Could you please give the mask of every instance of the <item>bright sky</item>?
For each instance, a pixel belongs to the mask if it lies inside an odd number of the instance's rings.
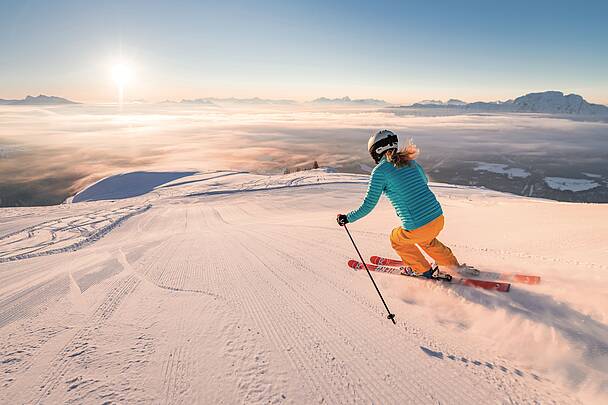
[[[82,101],[111,101],[116,99],[116,89],[112,77],[112,67],[121,62],[133,68],[132,78],[126,85],[126,98],[152,101],[210,96],[286,98],[305,100],[322,96],[336,97],[341,96],[382,98],[392,102],[411,102],[429,98],[460,98],[467,101],[509,99],[531,91],[559,90],[581,94],[590,101],[608,104],[608,0],[575,2],[558,0],[510,1],[283,1],[105,1],[101,2],[2,0],[0,4],[0,98],[21,98],[28,94],[52,94]]]

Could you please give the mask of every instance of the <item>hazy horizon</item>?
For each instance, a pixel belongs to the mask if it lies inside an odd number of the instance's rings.
[[[527,94],[534,93],[540,93],[550,91],[560,91],[565,95],[577,93],[560,90],[562,89],[546,89],[542,90],[530,90],[520,94],[507,98],[479,99],[465,99],[456,95],[444,98],[425,97],[404,101],[406,99],[394,100],[388,100],[380,97],[368,96],[354,97],[347,94],[334,96],[330,96],[321,94],[310,98],[291,98],[287,96],[281,97],[262,97],[258,95],[244,96],[243,97],[234,95],[220,96],[209,94],[204,94],[196,96],[174,99],[167,98],[150,100],[146,99],[131,99],[123,100],[122,104],[149,104],[178,103],[200,99],[215,99],[227,102],[234,100],[241,101],[255,99],[260,99],[264,101],[290,101],[301,104],[310,103],[320,98],[337,99],[347,97],[353,100],[368,100],[372,99],[386,102],[387,105],[409,105],[426,100],[437,100],[446,102],[451,99],[455,99],[469,103],[481,101],[482,102],[508,101]],[[30,94],[10,97],[0,95],[0,99],[8,100],[12,99],[21,100],[29,96],[35,97],[43,95],[46,96],[60,97],[80,104],[91,105],[118,105],[122,103],[114,100],[80,100],[71,98],[61,94],[51,94],[42,91]],[[608,99],[604,102],[600,102],[589,99],[583,94],[578,94],[589,103],[608,105]],[[368,104],[368,108],[374,105]]]

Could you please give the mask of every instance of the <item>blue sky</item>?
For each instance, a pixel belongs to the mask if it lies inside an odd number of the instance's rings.
[[[41,93],[56,94],[84,101],[112,101],[116,96],[110,75],[111,66],[119,61],[130,64],[136,73],[126,89],[127,98],[155,100],[213,96],[264,97],[306,99],[322,96],[378,97],[395,102],[412,102],[420,99],[458,97],[468,101],[511,98],[527,92],[552,89],[579,93],[591,101],[608,103],[608,23],[608,2],[604,1],[477,1],[354,1],[345,2],[303,1],[226,1],[221,3],[204,1],[138,1],[106,2],[0,0],[0,99]]]

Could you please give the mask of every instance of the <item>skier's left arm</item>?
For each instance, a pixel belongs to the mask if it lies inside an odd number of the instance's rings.
[[[354,222],[369,214],[377,204],[385,187],[385,178],[382,172],[374,169],[371,176],[366,195],[363,202],[359,208],[351,212],[346,215],[348,222]]]

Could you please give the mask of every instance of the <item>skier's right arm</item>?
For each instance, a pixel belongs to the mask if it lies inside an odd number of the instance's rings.
[[[371,176],[366,195],[363,202],[359,208],[347,214],[347,218],[350,223],[354,222],[370,213],[377,204],[385,187],[385,178],[383,173],[378,170],[373,170]]]

